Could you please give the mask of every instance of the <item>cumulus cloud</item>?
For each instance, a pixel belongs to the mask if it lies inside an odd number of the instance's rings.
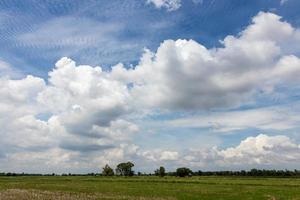
[[[52,127],[61,133],[59,146],[64,149],[81,152],[100,151],[113,148],[118,148],[118,145],[128,138],[128,136],[137,132],[139,127],[121,117],[129,111],[128,102],[130,99],[126,85],[120,83],[109,78],[107,74],[99,67],[83,66],[76,66],[75,62],[67,58],[63,58],[56,63],[56,67],[53,71],[49,73],[49,83],[46,89],[38,94],[38,103],[49,109],[45,111],[53,114],[49,120],[53,125]]]
[[[137,154],[143,159],[144,159],[156,162],[165,161],[175,161],[179,159],[179,153],[177,151],[173,151],[167,150],[155,149],[157,150],[147,151],[138,151]]]
[[[235,107],[251,100],[258,91],[267,92],[273,89],[279,84],[288,84],[296,80],[300,72],[300,60],[297,56],[297,47],[288,48],[285,42],[293,41],[295,43],[299,42],[299,30],[294,28],[286,22],[281,21],[279,16],[271,13],[260,13],[253,18],[253,23],[249,26],[237,36],[227,36],[222,42],[225,47],[208,49],[202,45],[192,40],[167,40],[163,42],[155,53],[146,50],[139,64],[133,69],[125,69],[121,64],[113,68],[112,75],[117,79],[133,83],[132,94],[138,101],[151,107],[185,110],[206,109],[225,107]]]
[[[161,164],[169,165],[166,161],[174,161],[170,167],[179,166],[189,166],[195,168],[206,168],[210,166],[222,168],[235,168],[239,169],[257,167],[280,167],[284,166],[293,169],[293,167],[299,167],[300,151],[300,145],[294,142],[286,136],[281,135],[275,136],[270,136],[262,134],[255,137],[249,137],[241,141],[241,143],[237,146],[224,149],[220,149],[217,147],[202,149],[187,149],[179,153],[178,152],[164,151],[163,150],[157,151],[146,151],[141,154],[145,159]],[[289,166],[285,165],[289,163]]]
[[[226,164],[236,164],[238,165],[243,164],[245,165],[250,164],[275,165],[282,163],[297,163],[300,158],[300,145],[294,143],[291,139],[286,136],[278,135],[280,136],[269,136],[261,134],[256,137],[251,137],[247,138],[240,143],[237,147],[225,149],[220,151],[219,154],[223,159],[221,160]]]
[[[2,139],[0,142],[1,146],[6,148],[1,149],[1,155],[10,162],[18,155],[24,153],[24,155],[34,155],[26,162],[30,162],[34,158],[41,166],[45,165],[39,154],[43,155],[46,152],[59,152],[65,156],[64,162],[74,162],[83,159],[100,152],[104,153],[108,150],[113,152],[112,149],[119,150],[123,148],[128,148],[122,144],[127,143],[131,140],[130,136],[138,132],[138,126],[122,117],[129,111],[128,105],[129,97],[127,86],[109,78],[108,74],[102,71],[101,67],[81,66],[76,66],[75,62],[67,58],[63,58],[56,63],[56,67],[49,74],[48,84],[43,79],[32,76],[28,76],[19,80],[12,80],[7,77],[0,78],[0,120],[1,129],[0,134]],[[53,159],[50,155],[48,159]]]
[[[178,152],[170,151],[164,151],[161,153],[160,160],[177,160],[178,158]]]
[[[45,83],[43,79],[31,76],[28,76],[19,80],[11,80],[6,77],[0,78],[0,86],[1,84],[0,93],[0,124],[1,128],[0,133],[1,138],[0,142],[1,150],[0,148],[1,153],[5,158],[10,153],[21,151],[38,151],[48,149],[50,140],[51,140],[48,136],[48,130],[47,123],[36,119],[35,116],[43,108],[37,106],[36,95],[45,88]]]
[[[159,9],[161,8],[165,8],[169,11],[174,11],[180,8],[181,6],[181,0],[147,0],[147,4],[148,4],[152,3],[155,7]]]
[[[100,67],[80,66],[76,67],[75,62],[67,58],[63,58],[57,62],[56,67],[53,71],[49,73],[49,85],[43,92],[39,93],[38,99],[39,103],[49,108],[49,112],[55,113],[59,114],[60,121],[68,127],[71,132],[82,134],[82,132],[86,133],[93,128],[92,125],[101,126],[109,126],[112,121],[118,119],[118,117],[127,112],[128,108],[128,102],[130,99],[126,85],[124,85],[108,78],[106,73],[104,73]],[[80,123],[80,128],[75,126]]]

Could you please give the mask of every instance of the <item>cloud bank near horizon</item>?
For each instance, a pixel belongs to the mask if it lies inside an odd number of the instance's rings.
[[[30,75],[20,79],[11,78],[10,66],[4,62],[0,61],[0,135],[2,139],[0,143],[0,169],[18,171],[52,171],[65,172],[69,170],[88,170],[97,168],[107,163],[115,163],[126,160],[134,160],[139,164],[146,163],[150,168],[157,164],[164,164],[172,166],[184,166],[200,167],[211,166],[219,168],[234,166],[242,168],[247,166],[276,167],[300,167],[300,145],[284,133],[271,136],[261,134],[256,137],[247,137],[234,147],[222,148],[218,147],[180,150],[175,147],[168,149],[160,147],[150,151],[136,144],[134,139],[137,134],[141,134],[141,128],[137,121],[144,120],[154,111],[159,113],[170,112],[180,112],[188,115],[192,112],[218,111],[230,116],[229,109],[236,109],[246,104],[256,102],[257,96],[263,94],[271,96],[275,93],[285,93],[278,90],[278,86],[295,87],[299,84],[300,66],[300,49],[297,45],[300,41],[300,30],[283,21],[280,16],[270,13],[261,12],[252,19],[252,23],[236,36],[227,36],[221,41],[222,47],[209,49],[193,40],[167,40],[161,43],[156,52],[146,50],[136,66],[128,67],[121,63],[108,70],[87,65],[77,65],[72,59],[64,57],[58,61],[46,80]],[[249,126],[271,131],[275,121],[270,110],[261,110],[257,113],[263,113],[262,122],[255,121],[253,125],[242,120],[206,119],[203,124],[196,122],[198,126],[205,127],[212,121],[217,121],[222,126],[217,132],[242,130]],[[298,119],[295,115],[276,128],[281,131],[287,131],[296,127]],[[192,127],[194,118],[187,118],[170,121],[169,126],[180,125]],[[252,114],[253,119],[258,115]]]

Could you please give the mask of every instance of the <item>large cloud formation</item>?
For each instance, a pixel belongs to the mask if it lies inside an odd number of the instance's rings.
[[[63,58],[56,63],[56,67],[49,74],[48,84],[41,78],[30,76],[20,80],[11,80],[4,76],[0,81],[1,85],[0,93],[1,95],[0,117],[1,131],[1,138],[3,138],[0,143],[3,148],[1,152],[9,158],[13,157],[21,152],[30,152],[34,154],[46,151],[55,153],[53,159],[57,157],[65,158],[66,162],[71,160],[75,157],[87,159],[96,152],[106,152],[106,150],[129,148],[121,143],[130,139],[130,135],[138,132],[138,126],[121,117],[129,111],[128,107],[130,98],[127,87],[119,82],[113,80],[109,78],[107,73],[103,73],[101,67],[79,66],[75,66],[75,62],[67,58]]]
[[[299,161],[299,145],[285,136],[269,137],[265,135],[246,139],[237,147],[220,150],[216,148],[208,150],[188,150],[188,153],[159,149],[148,152],[134,144],[133,136],[140,131],[134,120],[141,109],[179,111],[203,110],[238,107],[249,101],[255,101],[256,93],[273,93],[278,85],[297,85],[300,72],[299,48],[296,44],[300,42],[300,31],[274,14],[261,12],[253,18],[252,24],[237,36],[228,36],[222,41],[223,47],[210,49],[192,40],[165,40],[155,52],[146,50],[138,65],[132,68],[127,68],[122,64],[115,65],[111,71],[103,71],[101,67],[93,67],[84,65],[76,66],[75,62],[68,58],[63,58],[58,61],[46,80],[29,75],[22,79],[13,79],[1,74],[0,83],[0,150],[1,168],[9,170],[19,170],[24,169],[40,171],[47,170],[69,171],[71,169],[92,169],[107,162],[114,163],[128,159],[134,159],[142,161],[169,162],[180,164],[199,166],[212,163],[217,167],[234,163],[245,164],[273,164]],[[242,122],[232,129],[248,126]],[[232,126],[225,122],[224,126]]]
[[[134,69],[127,70],[121,64],[113,68],[112,75],[121,80],[135,83],[131,93],[138,101],[152,107],[190,110],[199,109],[206,109],[237,106],[250,100],[258,91],[269,92],[278,84],[287,84],[297,80],[300,70],[300,59],[292,53],[299,53],[299,47],[289,44],[297,44],[300,40],[300,31],[294,28],[286,22],[280,21],[280,17],[271,13],[260,13],[253,19],[253,23],[240,33],[238,37],[228,36],[222,41],[225,47],[208,49],[202,45],[192,40],[168,40],[163,42],[155,53],[148,51],[144,54],[139,65]]]
[[[248,137],[235,147],[220,149],[216,147],[199,149],[188,149],[184,152],[168,151],[146,151],[142,152],[142,156],[161,165],[165,160],[174,161],[173,166],[184,166],[189,162],[189,166],[196,167],[216,166],[227,168],[247,168],[249,169],[253,167],[261,166],[269,168],[276,167],[281,167],[289,165],[288,167],[299,167],[300,151],[300,145],[298,145],[286,136],[281,135],[275,136],[269,136],[262,134],[255,137]]]

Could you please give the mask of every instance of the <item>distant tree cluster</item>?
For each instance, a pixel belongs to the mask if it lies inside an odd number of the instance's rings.
[[[297,176],[300,177],[300,171],[295,169],[296,170],[268,170],[262,169],[264,170],[256,169],[252,169],[249,171],[242,170],[240,171],[222,171],[206,172],[198,171],[198,175],[209,176],[211,175],[216,176],[263,176],[270,177],[274,176],[283,177]]]
[[[127,162],[125,163],[121,163],[117,165],[116,170],[115,168],[116,175],[123,176],[132,176],[134,175],[134,171],[132,169],[134,166],[135,165],[131,162]],[[102,171],[102,175],[105,176],[113,176],[115,174],[112,168],[107,164],[106,164]]]
[[[178,168],[176,171],[176,175],[180,177],[192,176],[193,173],[192,170],[191,170],[188,168],[182,167],[184,168]]]
[[[154,172],[156,176],[164,177],[166,175],[165,168],[162,166],[160,166],[160,168],[156,170],[154,171],[156,172]]]

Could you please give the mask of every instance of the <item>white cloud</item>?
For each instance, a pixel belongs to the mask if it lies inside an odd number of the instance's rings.
[[[287,3],[289,1],[287,0],[280,0],[280,5],[283,5]]]
[[[179,155],[178,152],[170,151],[164,151],[161,153],[160,160],[164,161],[177,160]]]
[[[300,164],[296,162],[298,162],[300,158],[300,145],[295,143],[289,138],[285,136],[269,136],[261,134],[256,137],[251,137],[247,138],[240,143],[237,147],[230,148],[220,151],[219,154],[223,159],[222,161],[226,164],[230,164],[239,165],[243,164],[245,165],[250,164],[267,165],[276,165],[282,163],[291,163],[289,164],[295,163]]]
[[[300,73],[300,60],[297,56],[298,47],[287,48],[286,43],[298,43],[300,39],[298,36],[299,30],[292,27],[286,22],[282,22],[279,16],[271,13],[260,13],[253,18],[253,23],[240,33],[238,37],[228,36],[222,41],[225,47],[219,48],[208,49],[202,45],[192,40],[166,40],[161,44],[156,53],[152,53],[147,49],[140,62],[134,69],[126,70],[121,64],[113,68],[112,74],[116,79],[133,83],[133,87],[131,91],[132,95],[137,102],[150,107],[184,110],[203,110],[224,107],[235,107],[253,99],[254,95],[258,92],[269,92],[279,84],[289,84],[296,80]]]
[[[51,139],[49,137],[47,123],[39,120],[34,117],[43,109],[37,105],[36,95],[45,88],[45,83],[43,79],[31,76],[28,76],[23,79],[17,80],[11,80],[6,77],[0,78],[0,124],[1,128],[0,133],[1,140],[0,141],[0,152],[5,157],[11,153],[29,151],[34,151],[47,150],[49,147]]]
[[[179,166],[188,166],[198,170],[200,168],[205,169],[209,169],[209,166],[215,168],[245,169],[250,169],[254,167],[265,167],[269,168],[272,167],[293,169],[293,167],[299,167],[300,163],[298,162],[300,158],[300,146],[287,137],[282,135],[274,136],[269,136],[262,134],[255,137],[249,137],[245,139],[237,146],[224,149],[220,149],[216,147],[204,149],[199,148],[197,149],[188,149],[180,153],[160,150],[161,151],[146,151],[139,154],[144,157],[143,158],[149,161],[159,164],[167,166],[173,170]],[[172,161],[171,166],[168,161]],[[158,157],[160,153],[162,157]]]
[[[151,4],[150,3],[154,4],[155,7],[159,9],[161,8],[165,8],[169,11],[174,11],[180,8],[181,6],[181,0],[147,0],[147,4]]]
[[[37,25],[31,31],[18,36],[17,38],[23,45],[28,46],[33,45],[37,47],[42,46],[45,48],[49,48],[53,47],[60,48],[65,46],[69,47],[96,47],[99,42],[108,41],[112,39],[112,35],[114,34],[122,28],[122,26],[117,24],[110,24],[100,23],[96,21],[89,19],[85,18],[63,17],[50,20],[43,24]]]
[[[121,38],[119,33],[123,31],[127,28],[122,23],[110,22],[102,22],[88,18],[68,17],[57,17],[59,18],[54,18],[39,24],[33,24],[32,28],[26,32],[18,33],[13,36],[12,40],[18,45],[31,49],[28,56],[33,57],[39,56],[38,57],[46,59],[56,59],[62,56],[73,56],[80,60],[80,62],[86,63],[99,63],[101,58],[101,64],[107,64],[121,62],[129,62],[134,57],[139,55],[141,50],[145,44],[143,41],[135,42],[125,40]],[[151,32],[156,29],[153,24]]]
[[[13,17],[11,13],[7,12],[4,12],[3,9],[0,13],[0,26],[1,24],[0,30],[2,30],[4,26],[8,21],[13,19]]]
[[[15,69],[8,63],[2,60],[1,59],[0,57],[0,77],[5,77],[3,76],[12,77],[20,77],[20,72]]]
[[[132,123],[121,118],[129,111],[128,104],[130,97],[126,86],[109,78],[108,74],[102,71],[101,67],[81,66],[76,66],[74,61],[67,58],[63,58],[57,62],[56,67],[53,71],[49,73],[49,83],[46,89],[38,94],[38,102],[46,108],[48,108],[47,112],[53,113],[53,116],[49,119],[61,133],[60,143],[60,147],[66,149],[81,152],[98,151],[114,148],[129,137],[132,134],[138,132],[138,127]]]
[[[193,2],[193,3],[197,4],[201,4],[205,1],[203,0],[192,0]]]
[[[168,124],[175,127],[188,128],[210,128],[212,131],[219,132],[229,133],[235,131],[241,131],[246,129],[253,128],[264,130],[270,130],[285,131],[293,129],[299,128],[300,118],[297,110],[293,109],[299,104],[282,107],[276,106],[266,108],[262,108],[245,110],[234,111],[205,113],[201,115],[176,119],[168,122]]]
[[[62,165],[66,165],[60,169],[64,170],[66,166],[70,166],[72,162],[77,163],[81,160],[92,158],[101,152],[105,161],[104,155],[113,157],[112,152],[118,153],[124,150],[123,157],[127,155],[128,144],[132,140],[131,136],[138,132],[138,126],[122,117],[128,112],[128,103],[130,97],[126,86],[114,80],[110,79],[108,74],[102,71],[101,67],[81,66],[76,66],[75,62],[67,58],[63,58],[57,62],[56,66],[49,74],[48,84],[43,79],[31,76],[18,80],[12,80],[6,77],[0,78],[0,123],[1,127],[0,134],[1,137],[0,146],[1,157],[5,159],[6,167],[20,162],[24,164],[17,166],[31,165],[23,163],[24,159],[15,158],[19,156],[26,158],[32,157],[26,162],[38,163],[42,166],[49,162],[59,164],[56,159],[57,154],[48,157],[49,161],[45,162],[43,156],[48,152],[59,153],[65,156],[65,160],[60,163]],[[43,116],[49,116],[42,120]],[[59,167],[54,168],[59,170]]]
[[[154,149],[156,150],[147,151],[143,151],[141,150],[137,152],[141,159],[143,159],[155,162],[173,161],[177,161],[179,158],[179,153],[176,151],[164,150],[158,149]]]
[[[3,74],[2,73],[6,71],[10,70],[10,68],[11,68],[9,64],[1,60],[0,61],[0,72],[1,74],[0,75],[3,76]]]

